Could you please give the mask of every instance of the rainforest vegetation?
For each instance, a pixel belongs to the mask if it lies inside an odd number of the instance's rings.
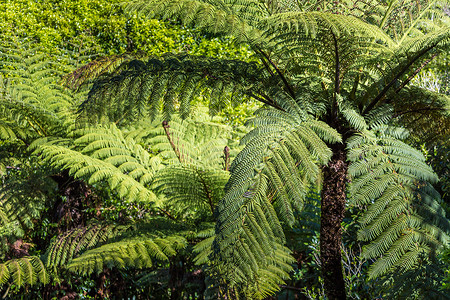
[[[0,0],[0,294],[5,299],[450,299],[450,142],[450,2],[445,0],[345,0],[341,1],[247,0]]]

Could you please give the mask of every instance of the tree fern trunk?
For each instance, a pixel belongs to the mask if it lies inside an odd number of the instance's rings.
[[[345,202],[346,197],[345,194],[347,168],[345,146],[341,144],[332,146],[334,155],[328,165],[324,167],[324,178],[321,202],[321,217],[320,240],[320,252],[322,268],[322,275],[324,279],[324,287],[326,295],[330,300],[340,299],[346,299],[346,293],[341,258],[341,251],[342,231],[341,224],[344,218]]]

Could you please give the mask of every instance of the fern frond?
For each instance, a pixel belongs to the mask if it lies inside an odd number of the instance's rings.
[[[75,228],[56,237],[46,252],[44,260],[48,269],[51,268],[57,270],[58,267],[66,265],[69,262],[77,255],[88,249],[93,248],[99,244],[107,241],[119,235],[128,230],[130,226],[98,225],[94,225],[81,228]]]
[[[73,96],[56,84],[58,71],[53,60],[43,53],[32,43],[9,41],[7,36],[2,37],[1,47],[2,66],[0,78],[0,136],[15,138],[19,138],[23,141],[29,141],[37,137],[56,135],[60,136],[64,134],[67,127],[74,122],[74,115],[75,101]],[[3,78],[8,78],[7,83]]]
[[[4,183],[0,185],[0,210],[6,219],[0,223],[0,238],[7,237],[11,239],[24,237],[26,230],[34,228],[36,218],[37,220],[45,208],[45,204],[48,199],[52,197],[55,186],[53,182],[48,180],[45,176],[45,169],[42,165],[40,170],[33,169],[40,164],[32,164],[33,168],[31,168],[24,163],[18,167],[24,177],[23,180],[4,180]]]
[[[165,1],[153,1],[134,1],[126,6],[126,10],[130,12],[137,12],[142,13],[149,17],[171,18],[175,18],[190,26],[195,26],[213,34],[220,35],[230,35],[241,41],[245,41],[250,38],[255,39],[259,36],[257,31],[252,25],[256,24],[260,18],[267,15],[267,9],[263,3],[253,0],[247,1],[243,3],[239,1],[203,1],[199,0],[191,1],[187,0]]]
[[[422,34],[435,27],[439,27],[441,22],[429,22],[429,20],[444,20],[446,17],[443,9],[442,9],[446,1],[426,0],[418,2],[406,0],[405,1],[385,2],[376,1],[375,5],[371,9],[366,12],[368,21],[375,24],[379,27],[384,29],[396,40],[400,42],[406,39]]]
[[[158,173],[153,184],[156,190],[162,193],[181,208],[181,210],[195,208],[212,213],[216,205],[223,195],[223,189],[229,177],[226,171],[210,169],[204,169],[196,166],[182,165],[165,168]]]
[[[445,264],[434,262],[432,263],[428,261],[426,257],[423,256],[418,259],[425,261],[422,265],[418,267],[403,273],[395,273],[385,279],[384,284],[384,290],[386,290],[386,297],[393,299],[437,299],[442,300],[449,299],[450,297],[445,291],[441,289],[443,279],[445,275]]]
[[[89,84],[94,79],[105,74],[110,74],[114,72],[120,64],[121,64],[132,59],[132,57],[127,55],[112,55],[114,56],[102,57],[98,58],[92,61],[86,65],[74,71],[63,77],[61,84],[75,90],[77,90],[83,85]]]
[[[164,262],[168,261],[170,257],[176,255],[178,251],[186,247],[186,243],[185,239],[179,236],[170,236],[163,238],[153,238],[142,236],[142,237],[130,239],[125,239],[118,242],[110,243],[85,252],[80,256],[72,260],[67,266],[67,270],[80,274],[90,274],[94,272],[98,273],[103,271],[104,266],[120,268],[128,267],[141,268],[149,268],[153,266],[154,260]]]
[[[417,267],[421,255],[429,256],[438,248],[449,243],[450,224],[445,217],[445,212],[440,206],[439,196],[427,182],[436,182],[437,177],[429,166],[425,164],[425,159],[420,152],[391,136],[386,128],[381,127],[377,135],[368,131],[350,139],[348,157],[352,162],[349,168],[349,173],[352,177],[352,183],[350,187],[351,200],[353,204],[369,206],[360,219],[361,227],[358,233],[358,239],[370,242],[362,251],[365,258],[377,258],[376,262],[370,267],[369,275],[373,278],[394,271],[404,272]]]
[[[308,118],[296,102],[284,98],[288,103],[280,102],[288,112],[270,110],[260,110],[261,118],[257,116],[252,123],[259,125],[243,139],[246,146],[233,162],[231,169],[231,177],[226,187],[226,193],[218,206],[217,236],[214,245],[214,257],[222,262],[221,275],[233,286],[251,278],[254,284],[245,284],[245,293],[254,298],[262,298],[274,292],[290,270],[289,264],[290,260],[289,251],[283,247],[284,235],[281,229],[281,222],[292,225],[294,211],[301,211],[308,186],[313,183],[319,172],[316,162],[325,163],[330,159],[331,154],[323,139],[335,142],[340,141],[340,136],[325,124]],[[316,132],[315,128],[323,128]]]
[[[276,14],[264,19],[265,34],[273,35],[277,38],[297,35],[297,40],[301,38],[308,37],[315,38],[325,32],[329,32],[338,37],[347,36],[370,37],[381,41],[390,45],[393,43],[390,37],[377,27],[367,23],[360,19],[352,16],[348,16],[316,11],[317,12],[287,12]]]
[[[446,95],[433,92],[423,89],[414,87],[405,88],[398,94],[398,98],[394,102],[394,118],[411,131],[413,135],[418,137],[420,140],[432,142],[438,139],[445,140],[450,134],[450,97]]]
[[[183,107],[183,118],[189,113],[190,102],[201,94],[206,95],[204,88],[215,90],[217,99],[223,96],[221,91],[225,92],[230,89],[224,87],[232,87],[233,93],[245,94],[247,89],[252,85],[258,84],[259,80],[264,74],[258,64],[232,60],[225,60],[184,55],[172,55],[168,54],[162,57],[153,57],[143,60],[134,60],[124,62],[112,73],[98,79],[90,91],[88,99],[81,105],[81,110],[85,112],[85,116],[100,119],[104,117],[111,120],[135,119],[149,113],[153,120],[162,107],[164,112],[164,119],[168,120],[172,114],[175,106]],[[219,81],[224,89],[216,89]],[[88,73],[91,71],[87,69],[82,71]]]
[[[20,287],[26,284],[33,285],[37,284],[39,282],[46,285],[49,281],[49,276],[42,261],[38,257],[34,256],[28,256],[22,258],[16,259],[12,259],[0,264],[0,285],[5,284],[8,280],[9,277],[14,284]]]
[[[143,173],[136,177],[145,179],[143,184],[131,175],[112,164],[103,160],[86,155],[74,150],[71,150],[61,146],[42,146],[39,150],[45,158],[46,161],[56,168],[68,169],[71,175],[77,178],[86,178],[90,184],[107,181],[111,189],[116,191],[119,197],[123,197],[132,202],[151,202],[156,201],[157,198],[155,194],[147,188],[146,183],[149,181],[145,175],[152,171],[142,167]]]

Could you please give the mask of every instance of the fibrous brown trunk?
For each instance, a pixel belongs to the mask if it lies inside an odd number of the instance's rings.
[[[331,300],[339,300],[346,299],[345,281],[344,281],[341,257],[342,230],[341,226],[344,216],[346,195],[345,194],[347,168],[345,146],[341,144],[332,146],[333,156],[329,164],[323,168],[324,178],[321,201],[321,217],[320,240],[320,250],[322,273],[324,281],[324,287],[326,296]]]

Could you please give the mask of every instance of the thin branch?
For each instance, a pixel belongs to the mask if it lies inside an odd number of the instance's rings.
[[[259,51],[267,60],[274,68],[278,75],[280,77],[288,91],[291,96],[291,97],[295,99],[295,94],[292,88],[289,84],[287,80],[281,71],[269,57],[269,56],[260,49],[258,48]]]
[[[276,103],[273,99],[266,95],[262,94],[260,95],[263,97],[261,97],[250,92],[246,92],[247,95],[252,97],[257,100],[272,107],[285,112],[285,109],[284,109]]]
[[[170,124],[169,126],[168,121],[164,120],[162,123],[162,125],[163,127],[170,144],[178,159],[180,163],[183,163],[183,160],[180,154],[180,152],[179,150],[174,143],[170,135],[169,130]]]
[[[399,88],[397,88],[395,92],[397,93],[407,85],[422,69],[438,55],[440,53],[435,53],[431,58],[426,61],[409,76],[408,79],[403,82]]]
[[[364,115],[368,113],[381,99],[383,99],[387,92],[408,69],[412,64],[413,64],[420,58],[435,47],[437,46],[437,42],[429,47],[425,49],[424,49],[419,53],[407,64],[403,67],[400,71],[385,87],[374,99],[366,108],[363,112],[362,115]]]

